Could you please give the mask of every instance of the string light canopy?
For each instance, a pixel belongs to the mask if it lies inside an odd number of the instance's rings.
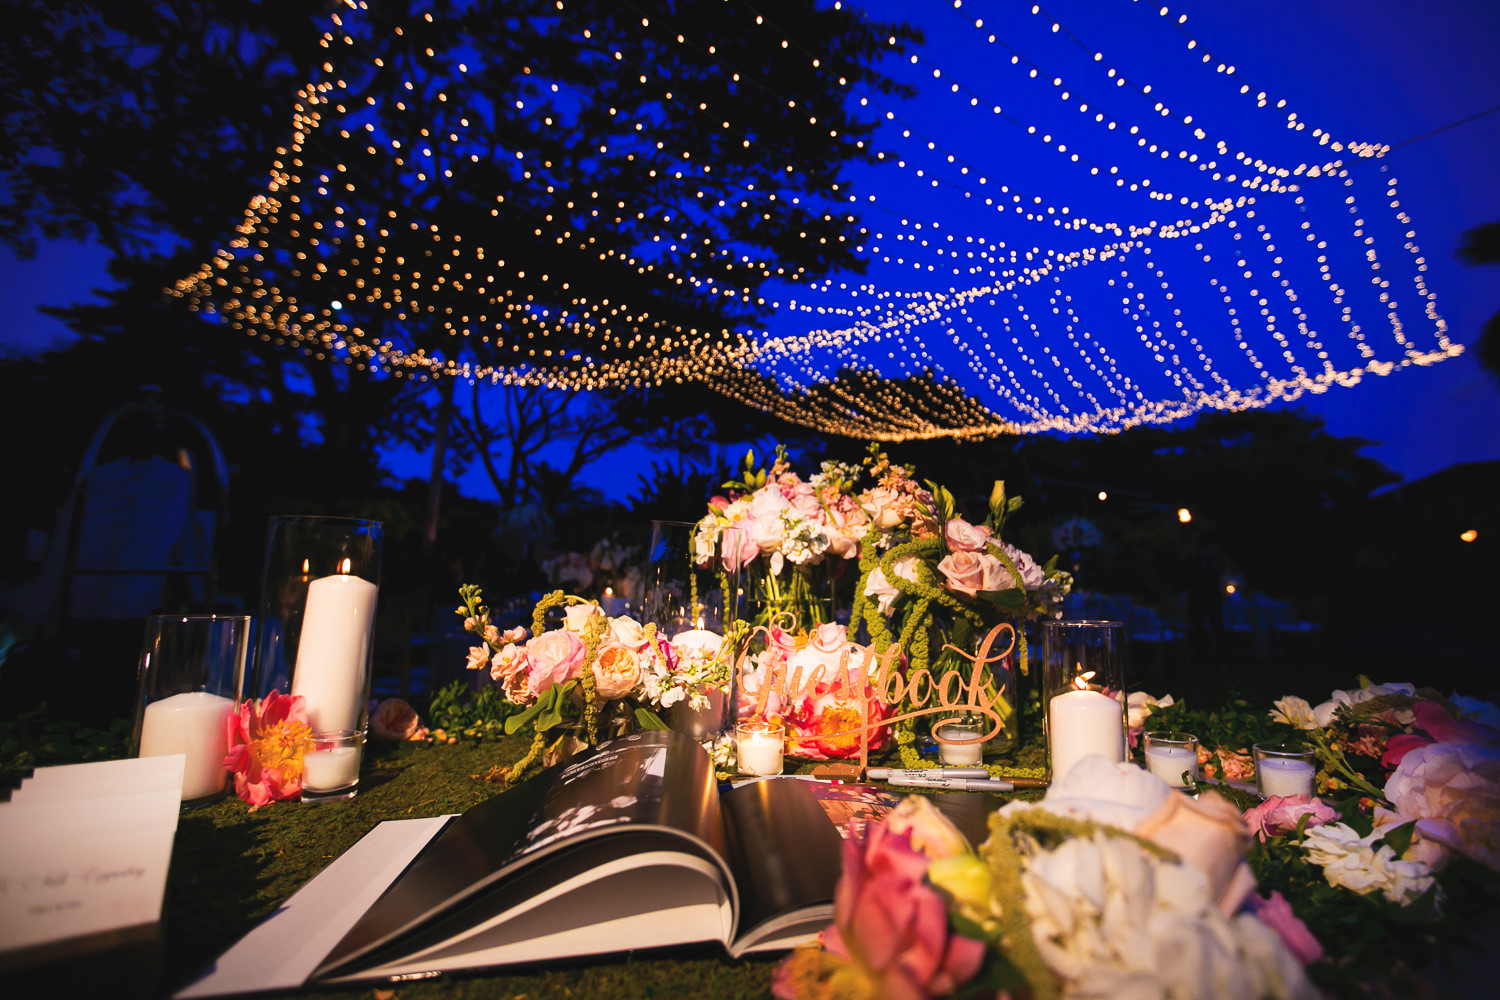
[[[1184,417],[1204,408],[1246,409],[1441,361],[1464,350],[1449,340],[1385,144],[1331,134],[1213,53],[1170,8],[1121,3],[1116,14],[1184,61],[1167,85],[1126,72],[1132,53],[1102,49],[1038,5],[997,25],[953,2],[948,14],[959,47],[907,48],[908,37],[867,20],[870,49],[840,55],[739,0],[625,12],[640,24],[595,17],[572,24],[568,60],[616,75],[592,89],[525,51],[480,56],[462,30],[434,48],[434,17],[386,23],[362,3],[348,0],[322,39],[330,60],[297,97],[291,137],[227,247],[168,291],[242,332],[356,369],[418,379],[455,378],[583,391],[701,383],[746,404],[823,432],[887,441],[1054,431],[1111,431]],[[475,101],[463,81],[511,60],[505,109]],[[677,46],[699,73],[688,81],[657,70],[649,45]],[[881,51],[901,69],[895,89],[860,65]],[[801,154],[836,151],[850,169],[823,171]],[[774,73],[752,72],[752,50],[778,60]],[[461,211],[440,210],[443,191],[466,194]],[[371,180],[394,177],[395,189],[368,191]],[[828,16],[856,15],[839,1]]]

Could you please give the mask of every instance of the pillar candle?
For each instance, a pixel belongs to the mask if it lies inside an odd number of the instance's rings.
[[[1049,709],[1051,767],[1054,780],[1064,778],[1076,762],[1086,756],[1100,754],[1113,762],[1124,761],[1123,707],[1117,700],[1099,692],[1088,690],[1074,690],[1052,697]]]
[[[309,587],[290,692],[304,697],[309,724],[313,731],[358,730],[364,707],[365,675],[368,664],[378,592],[376,585],[356,576],[341,574],[315,579]]]
[[[236,707],[231,699],[201,691],[183,693],[148,703],[143,716],[139,757],[182,755],[186,756],[181,799],[187,801],[216,794],[223,790],[226,774],[223,762],[228,750],[226,720]]]
[[[676,634],[671,640],[672,645],[681,653],[706,652],[710,655],[716,655],[723,642],[723,637],[716,633],[705,629],[691,629]]]

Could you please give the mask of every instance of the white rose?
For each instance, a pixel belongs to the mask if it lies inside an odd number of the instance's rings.
[[[1326,879],[1331,885],[1342,886],[1362,895],[1380,891],[1389,902],[1404,904],[1413,901],[1434,883],[1431,869],[1421,862],[1399,860],[1390,846],[1382,844],[1378,851],[1371,844],[1385,834],[1379,828],[1363,838],[1345,823],[1323,824],[1306,832],[1303,844],[1310,861],[1323,867]]]
[[[565,608],[565,630],[581,634],[587,627],[592,619],[603,615],[601,608],[596,604],[589,603],[571,605]]]
[[[610,619],[610,629],[615,641],[634,652],[639,652],[648,645],[648,639],[645,627],[627,615]]]
[[[902,593],[887,580],[881,568],[877,567],[867,577],[864,596],[876,598],[879,611],[886,616],[892,615],[894,602]]]

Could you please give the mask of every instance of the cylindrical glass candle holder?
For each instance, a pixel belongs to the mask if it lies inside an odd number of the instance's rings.
[[[308,721],[314,732],[343,730],[366,731],[383,530],[379,521],[311,516],[278,516],[270,518],[257,633],[253,690],[262,698],[272,690],[304,698]]]
[[[987,716],[962,714],[939,719],[932,727],[932,733],[937,742],[940,762],[951,766],[975,766],[981,764],[983,753],[988,744],[985,738],[994,728],[994,723]]]
[[[1317,768],[1316,750],[1312,745],[1304,743],[1259,743],[1252,746],[1256,773],[1257,790],[1262,797],[1301,795],[1312,796]]]
[[[776,775],[782,773],[785,747],[785,727],[780,723],[754,719],[745,719],[737,722],[735,739],[738,771],[743,774],[758,776]]]
[[[139,665],[133,736],[134,755],[144,757],[184,754],[183,802],[215,796],[224,790],[227,772],[223,763],[228,750],[226,720],[237,709],[241,698],[250,636],[250,616],[217,615],[158,615],[148,617]]]
[[[356,794],[362,757],[363,733],[349,730],[313,732],[313,748],[304,754],[303,761],[302,802],[338,801],[352,798]]]
[[[1185,732],[1164,730],[1143,733],[1144,753],[1147,770],[1161,778],[1173,787],[1195,787],[1199,778],[1198,741],[1195,735]]]
[[[1125,761],[1128,730],[1124,710],[1122,644],[1125,633],[1123,623],[1111,621],[1048,621],[1043,623],[1042,710],[1051,780],[1063,779],[1079,760],[1096,753],[1115,763]]]

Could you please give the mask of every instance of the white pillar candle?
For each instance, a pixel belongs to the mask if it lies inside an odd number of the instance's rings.
[[[736,735],[736,745],[739,773],[751,775],[776,775],[782,773],[785,741],[784,732],[779,727],[772,730],[761,729],[747,730],[742,728]]]
[[[311,792],[336,791],[353,785],[357,782],[360,763],[360,747],[337,747],[309,752],[303,758],[304,769],[303,788]]]
[[[290,692],[305,697],[308,722],[313,731],[359,730],[365,691],[365,678],[373,632],[378,592],[376,585],[356,576],[341,574],[315,579],[309,587]]]
[[[223,762],[228,750],[226,721],[236,707],[231,699],[205,692],[186,692],[148,703],[143,716],[139,757],[166,756],[180,754],[186,756],[181,799],[186,802],[222,792],[227,774]]]
[[[700,652],[705,652],[709,655],[716,655],[723,642],[723,637],[716,633],[705,629],[693,629],[677,633],[671,640],[672,645],[681,653],[686,654]]]
[[[1049,716],[1051,767],[1054,780],[1064,778],[1077,761],[1089,755],[1099,754],[1114,762],[1124,761],[1123,707],[1117,700],[1099,692],[1088,690],[1073,690],[1053,697],[1050,703]]]
[[[1178,746],[1148,745],[1144,753],[1148,770],[1174,787],[1186,787],[1182,778],[1183,772],[1189,772],[1194,782],[1199,778],[1197,753],[1188,747]]]
[[[1262,795],[1268,798],[1272,796],[1312,795],[1316,770],[1312,763],[1294,758],[1264,757],[1257,762],[1259,786]]]
[[[949,743],[939,742],[939,758],[943,764],[963,766],[979,765],[982,761],[983,741],[977,741],[969,743]],[[972,726],[962,725],[946,724],[938,726],[935,735],[947,739],[971,739],[983,734]]]

